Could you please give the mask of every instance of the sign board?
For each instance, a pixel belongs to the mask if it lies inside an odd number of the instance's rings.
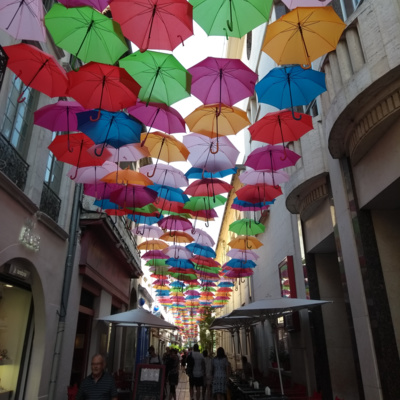
[[[158,400],[163,399],[164,384],[165,374],[165,366],[158,364],[137,364],[135,373],[134,392],[133,399],[138,400]]]

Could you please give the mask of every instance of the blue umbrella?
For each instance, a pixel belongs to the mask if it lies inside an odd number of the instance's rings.
[[[225,264],[225,265],[230,267],[233,268],[254,268],[256,267],[256,263],[254,261],[250,260],[232,259]]]
[[[202,245],[197,243],[190,243],[190,244],[186,246],[186,248],[195,254],[200,255],[206,257],[213,258],[217,257],[215,252],[211,247]]]
[[[183,259],[169,258],[166,262],[166,264],[176,268],[188,269],[192,269],[194,268],[194,264],[189,260]]]
[[[294,117],[293,106],[307,105],[320,94],[326,90],[325,79],[325,74],[311,69],[304,69],[297,65],[292,66],[278,67],[271,70],[261,81],[256,84],[255,89],[259,102],[269,104],[280,109],[291,108],[293,119],[302,119]]]
[[[97,144],[104,144],[99,154],[96,148],[95,153],[97,156],[101,156],[104,150],[105,145],[108,144],[116,148],[133,143],[139,143],[142,129],[142,124],[132,117],[122,112],[110,112],[102,110],[99,120],[93,122],[93,118],[97,118],[98,112],[95,110],[85,111],[86,112],[77,113],[78,125],[78,129],[88,136]]]
[[[147,186],[151,189],[154,190],[158,193],[159,197],[169,201],[184,203],[188,201],[189,201],[189,197],[185,194],[184,193],[182,189],[178,188],[174,188],[170,186],[164,185],[154,184]]]
[[[222,178],[236,173],[237,172],[237,168],[233,168],[220,171],[211,173],[200,168],[191,167],[185,174],[185,176],[189,179],[193,179],[214,178]]]
[[[96,199],[94,203],[92,204],[104,210],[118,210],[122,207],[112,202],[108,199]]]
[[[160,217],[152,217],[140,215],[132,214],[128,214],[127,217],[128,218],[132,220],[137,224],[139,225],[140,224],[152,225],[156,223],[163,218],[165,218],[161,215]]]

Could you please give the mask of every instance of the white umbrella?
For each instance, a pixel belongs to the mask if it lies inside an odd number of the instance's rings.
[[[275,318],[289,314],[293,312],[318,306],[327,303],[331,301],[301,299],[299,298],[292,298],[282,297],[275,299],[265,299],[254,302],[241,307],[231,312],[228,316],[243,317],[252,317],[255,323],[259,321],[263,323],[266,320],[273,321]],[[282,396],[284,393],[279,359],[279,358],[277,355],[278,370]],[[278,350],[275,336],[273,334],[275,351],[278,356]]]
[[[170,323],[152,314],[148,311],[143,309],[136,309],[128,311],[98,318],[98,320],[102,320],[108,322],[119,325],[122,324],[134,324],[138,326],[155,327],[165,329],[178,329],[177,327]]]

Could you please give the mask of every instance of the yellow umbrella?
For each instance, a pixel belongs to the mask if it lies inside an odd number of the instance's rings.
[[[152,181],[143,174],[139,172],[126,168],[126,169],[113,172],[104,176],[101,181],[108,183],[112,183],[128,185],[129,184],[140,185],[145,186],[152,185],[154,181]]]
[[[279,19],[268,26],[262,49],[266,53],[279,65],[290,64],[297,64],[311,66],[312,61],[335,49],[344,29],[346,25],[335,12],[331,6],[324,7],[299,7],[284,15]]]
[[[241,235],[229,242],[228,245],[233,248],[244,250],[254,248],[252,249],[256,249],[264,245],[263,244],[263,243],[256,238],[252,236],[249,236]]]
[[[169,247],[168,244],[161,240],[153,239],[155,240],[148,240],[141,243],[137,246],[137,249],[140,250],[146,250],[144,251],[153,250],[162,250]]]
[[[193,237],[187,233],[182,231],[173,231],[165,233],[159,239],[163,240],[176,243],[190,243],[194,241]]]
[[[145,145],[148,149],[151,157],[157,158],[154,170],[152,174],[147,173],[147,176],[153,177],[157,167],[158,161],[160,159],[169,163],[176,161],[186,161],[189,155],[189,151],[184,144],[172,136],[158,131],[147,133],[146,132],[141,134],[141,141],[146,140]]]

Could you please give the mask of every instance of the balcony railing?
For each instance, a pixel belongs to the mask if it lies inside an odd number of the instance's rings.
[[[24,190],[27,178],[27,174],[29,166],[7,139],[0,133],[0,171],[6,175],[19,189]]]
[[[61,201],[55,192],[49,187],[47,183],[44,183],[41,198],[40,206],[40,210],[46,214],[57,223],[60,211]]]

